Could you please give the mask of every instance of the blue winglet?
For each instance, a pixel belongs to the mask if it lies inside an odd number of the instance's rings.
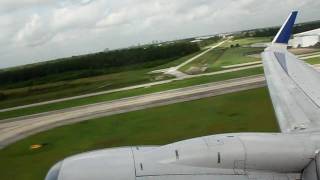
[[[289,16],[284,24],[283,24],[281,28],[274,39],[273,42],[274,43],[288,44],[289,39],[290,39],[293,27],[298,13],[298,11],[293,11]]]

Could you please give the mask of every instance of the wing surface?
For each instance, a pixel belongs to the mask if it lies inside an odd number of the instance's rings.
[[[292,12],[286,22],[282,27],[272,44],[262,53],[264,68],[269,91],[276,114],[280,128],[282,132],[307,132],[320,130],[320,76],[319,72],[287,51],[287,44],[290,37],[295,18],[297,16],[297,12]]]

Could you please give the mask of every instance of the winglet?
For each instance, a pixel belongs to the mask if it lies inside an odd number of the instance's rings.
[[[293,27],[298,13],[298,11],[293,11],[289,16],[277,34],[273,41],[273,43],[288,44],[289,39],[290,39]]]

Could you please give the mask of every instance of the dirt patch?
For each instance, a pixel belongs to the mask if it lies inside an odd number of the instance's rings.
[[[199,74],[205,72],[207,69],[207,67],[197,67],[193,66],[189,68],[186,72],[187,74],[191,74],[191,75],[195,74]]]

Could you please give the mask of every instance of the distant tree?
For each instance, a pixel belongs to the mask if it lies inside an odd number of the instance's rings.
[[[4,93],[0,92],[0,100],[5,100],[6,99],[6,95]]]
[[[240,47],[240,45],[238,43],[234,46],[236,47]]]
[[[230,48],[234,48],[234,47],[233,43],[231,46],[230,44]]]
[[[243,37],[250,37],[250,34],[248,32],[244,32],[243,35]]]
[[[242,37],[266,37],[270,36],[274,37],[278,31],[279,31],[280,27],[272,27],[270,28],[259,29],[244,31],[241,36]],[[314,22],[310,22],[304,23],[296,24],[293,29],[293,34],[299,33],[311,30],[320,28],[320,21],[312,21]]]

